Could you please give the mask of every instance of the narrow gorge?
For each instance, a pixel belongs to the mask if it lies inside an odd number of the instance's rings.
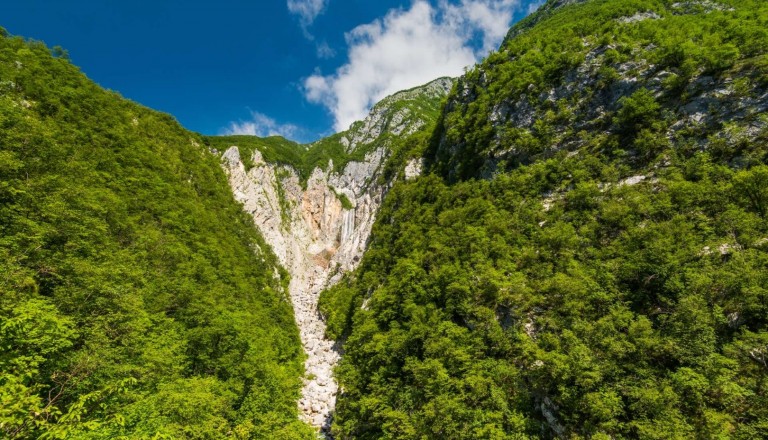
[[[434,124],[442,101],[450,91],[454,83],[453,79],[441,78],[421,87],[395,94],[378,103],[365,120],[354,124],[349,130],[307,147],[306,153],[319,148],[340,147],[344,152],[343,157],[363,157],[359,160],[350,160],[338,171],[332,159],[314,168],[304,181],[297,165],[269,163],[257,146],[249,158],[242,157],[241,148],[233,144],[223,152],[222,161],[235,197],[243,206],[290,276],[289,292],[306,355],[304,384],[298,405],[302,420],[328,433],[338,391],[332,372],[341,356],[337,342],[325,338],[325,322],[318,309],[318,300],[321,292],[339,281],[345,273],[355,269],[363,256],[377,213],[388,190],[397,177],[409,179],[419,174],[421,169],[420,158],[397,164],[401,170],[388,179],[384,174],[384,169],[397,147],[407,138]]]
[[[377,440],[685,439],[768,440],[768,0],[451,0],[419,1],[364,28],[387,36],[386,28],[417,11],[487,5],[524,8],[502,43],[457,79],[445,78],[383,98],[347,130],[309,144],[242,133],[281,131],[280,120],[316,128],[313,114],[280,93],[283,82],[301,76],[302,47],[257,21],[286,29],[278,14],[261,13],[267,2],[247,2],[252,14],[233,14],[227,4],[213,9],[248,19],[245,27],[227,18],[226,27],[244,31],[242,39],[223,33],[207,9],[187,6],[157,22],[88,5],[86,16],[115,28],[117,14],[131,20],[118,44],[96,28],[87,30],[100,44],[71,48],[78,59],[94,59],[128,77],[132,65],[139,90],[161,90],[184,111],[171,117],[102,87],[83,72],[109,84],[93,65],[74,66],[65,50],[0,29],[0,439]],[[406,27],[408,38],[381,46],[365,40],[375,59],[348,54],[369,64],[358,73],[385,89],[384,72],[424,79],[412,49],[460,42],[448,27],[487,47],[484,36],[447,21],[433,41],[418,26]],[[250,98],[265,113],[234,123],[219,137],[184,128],[184,113],[212,121],[220,106],[239,108]],[[49,4],[7,20],[14,29],[29,16],[37,39],[59,26],[61,12]],[[330,76],[314,73],[329,91],[356,71],[342,67]],[[174,17],[190,34],[173,29],[170,49],[154,33]],[[149,81],[162,70],[184,91]],[[344,19],[310,29],[324,42],[320,29],[344,30]],[[445,13],[422,18],[452,21],[461,14]]]

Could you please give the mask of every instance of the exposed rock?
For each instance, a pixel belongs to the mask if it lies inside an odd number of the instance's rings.
[[[333,367],[337,364],[340,354],[332,341],[325,338],[325,327],[317,308],[320,292],[330,284],[332,275],[354,269],[362,256],[386,188],[372,184],[385,157],[384,149],[378,149],[367,155],[363,162],[350,162],[341,173],[315,169],[307,182],[306,189],[302,189],[298,174],[291,168],[266,163],[257,150],[251,159],[254,165],[247,173],[237,147],[231,147],[222,155],[235,196],[253,217],[255,223],[283,265],[292,274],[289,289],[303,345],[308,357],[305,364],[306,378],[299,406],[304,420],[315,426],[326,428],[330,425],[329,415],[333,411],[338,388],[333,376]],[[344,193],[354,205],[354,209],[344,209],[336,193]],[[288,212],[281,212],[282,206],[289,207]],[[285,201],[280,201],[281,193],[281,188]]]
[[[738,328],[741,324],[742,323],[742,319],[741,315],[737,312],[733,312],[727,315],[728,326],[733,329],[734,329]]]
[[[406,165],[405,172],[405,176],[406,180],[410,180],[414,179],[422,174],[423,166],[423,159],[413,159]]]
[[[557,417],[557,408],[549,398],[545,396],[542,401],[540,407],[541,413],[545,418],[549,426],[555,434],[559,437],[563,437],[565,432],[565,428],[561,425]]]
[[[551,157],[555,152],[577,150],[583,142],[580,133],[616,133],[617,126],[611,122],[625,99],[641,89],[648,89],[659,101],[668,100],[671,104],[664,114],[669,127],[665,137],[671,142],[678,142],[682,132],[705,150],[735,123],[740,131],[722,140],[729,146],[754,142],[766,132],[759,116],[768,111],[768,90],[757,82],[748,82],[749,93],[739,92],[736,84],[745,79],[744,73],[714,76],[703,70],[694,73],[692,77],[673,89],[670,85],[679,79],[679,72],[653,64],[657,48],[652,45],[635,47],[630,61],[619,62],[615,58],[616,46],[584,40],[583,61],[563,72],[560,78],[541,90],[529,85],[512,94],[503,87],[497,87],[489,96],[488,123],[491,134],[489,142],[477,144],[450,134],[459,132],[448,120],[439,140],[435,156],[441,163],[439,171],[450,179],[493,176],[499,163],[527,163],[538,158],[531,156]],[[457,91],[446,103],[446,114],[466,114],[478,98],[478,90],[491,90],[490,84],[502,80],[497,72],[480,65],[474,77],[463,77],[458,80]],[[552,134],[543,153],[532,153],[524,148],[526,139],[537,135],[537,123],[547,119],[547,114],[556,106],[565,117],[549,122],[548,132]],[[708,0],[677,3],[677,10],[693,7],[706,10],[722,10],[722,5]],[[617,19],[629,23],[650,19],[665,20],[660,14],[648,10]],[[471,151],[471,155],[483,157],[484,161],[464,170],[465,156]],[[572,2],[550,1],[542,7],[542,11],[567,5]],[[685,100],[668,99],[684,94]],[[613,76],[604,77],[608,67]],[[585,96],[584,89],[593,92]],[[512,142],[517,136],[522,140]]]
[[[341,142],[348,152],[355,150],[358,146],[372,143],[384,133],[389,133],[401,136],[406,136],[414,133],[425,125],[425,121],[418,117],[414,117],[412,110],[406,106],[392,112],[392,104],[428,98],[443,97],[449,93],[455,81],[451,78],[440,78],[423,86],[396,93],[384,99],[373,108],[368,116],[362,121],[353,123],[348,132],[342,137]]]
[[[548,193],[543,194],[543,198],[541,202],[544,211],[547,212],[551,210],[555,203],[563,198],[563,193],[548,192]]]
[[[738,246],[732,245],[728,243],[722,243],[718,248],[718,250],[721,256],[726,256],[732,254],[733,252],[738,250]]]
[[[701,11],[705,13],[709,13],[715,11],[733,11],[733,8],[710,0],[692,0],[688,1],[676,2],[671,7],[679,11],[677,13],[695,13]]]
[[[414,133],[426,124],[417,107],[411,108],[406,102],[411,101],[417,105],[439,102],[452,88],[454,81],[444,77],[419,88],[395,94],[378,104],[364,121],[355,123],[349,131],[341,135],[339,141],[349,152],[361,147],[368,152],[362,161],[347,163],[342,172],[335,172],[332,160],[325,169],[315,168],[303,187],[297,171],[288,166],[267,163],[258,150],[253,153],[251,169],[247,171],[236,145],[229,148],[222,154],[222,163],[229,176],[229,182],[236,199],[242,203],[245,211],[252,215],[254,222],[283,265],[291,275],[289,290],[304,350],[307,354],[304,384],[298,405],[302,420],[328,433],[339,387],[333,377],[333,369],[340,359],[340,352],[335,342],[325,338],[325,324],[318,310],[320,292],[339,281],[345,272],[355,269],[360,262],[366,247],[376,215],[392,182],[379,182],[383,165],[389,156],[388,142],[384,134],[407,135]],[[404,171],[406,178],[411,179],[421,174],[421,160],[408,163]],[[342,203],[340,195],[347,198],[350,204]]]
[[[638,184],[646,180],[647,176],[642,175],[638,175],[636,176],[632,176],[623,180],[619,182],[618,186],[633,186]]]
[[[735,252],[743,249],[738,245],[733,245],[728,243],[724,243],[719,245],[717,249],[719,254],[724,257],[730,255]],[[704,246],[698,254],[700,256],[707,256],[713,253],[711,246]]]
[[[384,149],[380,148],[366,156],[364,162],[350,162],[340,174],[315,168],[307,183],[306,189],[302,189],[298,174],[291,168],[267,164],[257,150],[252,157],[253,166],[247,173],[237,147],[231,147],[224,153],[223,158],[235,196],[253,217],[255,223],[280,260],[281,264],[291,273],[290,292],[305,351],[307,355],[305,384],[300,403],[304,420],[316,426],[328,426],[328,416],[333,410],[338,387],[333,379],[333,368],[339,360],[339,354],[332,341],[325,338],[325,325],[316,308],[320,292],[327,287],[334,272],[353,270],[361,258],[386,188],[372,184],[385,157]],[[344,193],[356,207],[352,209],[344,209],[336,193]],[[280,187],[286,200],[280,201]],[[282,206],[289,207],[288,212],[281,212]]]
[[[631,16],[619,18],[618,21],[624,23],[629,24],[647,20],[652,19],[660,19],[661,17],[657,13],[650,11],[652,12],[639,12]]]

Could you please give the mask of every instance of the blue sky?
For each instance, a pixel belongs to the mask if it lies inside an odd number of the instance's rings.
[[[260,135],[281,134],[305,143],[347,127],[350,122],[363,116],[372,103],[400,89],[412,87],[444,75],[456,75],[496,47],[508,27],[531,11],[536,0],[227,0],[207,1],[185,0],[23,0],[4,5],[1,24],[11,33],[65,47],[74,63],[98,83],[144,105],[174,115],[186,128],[206,134],[247,133]]]

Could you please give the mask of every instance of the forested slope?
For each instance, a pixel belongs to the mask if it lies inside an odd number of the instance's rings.
[[[339,173],[351,162],[365,162],[370,154],[381,148],[386,159],[384,179],[390,179],[408,159],[420,157],[422,151],[413,151],[414,147],[424,147],[417,144],[416,137],[430,135],[436,122],[440,116],[445,96],[451,89],[455,80],[444,76],[418,87],[397,92],[383,99],[375,105],[364,120],[354,122],[348,130],[334,134],[309,144],[302,145],[278,136],[262,138],[250,135],[206,136],[205,141],[212,148],[222,153],[232,146],[237,146],[247,171],[253,167],[252,158],[254,151],[258,151],[266,163],[277,166],[286,166],[295,170],[304,186],[315,169],[326,171],[329,165],[333,165],[332,171]]]
[[[2,33],[0,37],[0,438],[112,439],[117,438],[301,438],[312,433],[298,421],[296,409],[303,357],[286,290],[287,277],[230,192],[219,158],[202,146],[204,139],[181,128],[171,117],[141,107],[95,85],[70,64],[64,52]]]
[[[440,78],[425,85],[393,94],[375,105],[366,118],[351,125],[350,129],[305,146],[277,137],[263,138],[244,136],[207,137],[206,142],[220,154],[229,177],[232,191],[248,213],[283,266],[291,275],[289,290],[307,359],[304,386],[299,404],[302,419],[327,432],[334,407],[338,388],[333,378],[333,370],[339,358],[338,345],[326,336],[326,325],[316,309],[320,292],[335,283],[347,272],[356,268],[366,249],[371,230],[383,200],[395,180],[419,174],[424,144],[440,117],[442,105],[454,82],[448,78]]]
[[[768,437],[768,117],[768,4],[758,0],[724,1],[593,0],[584,2],[550,1],[542,14],[513,29],[503,47],[457,83],[427,150],[428,170],[423,178],[396,184],[384,203],[360,268],[320,298],[332,335],[343,340],[345,353],[337,372],[341,389],[334,426],[337,439],[432,438],[756,439]]]

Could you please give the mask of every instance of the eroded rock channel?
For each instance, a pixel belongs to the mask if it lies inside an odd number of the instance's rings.
[[[440,79],[422,87],[394,95],[376,106],[368,117],[340,136],[339,142],[346,151],[368,151],[363,160],[348,162],[340,172],[335,170],[332,161],[324,169],[316,167],[303,186],[298,171],[289,166],[265,162],[260,151],[255,151],[250,161],[243,161],[238,146],[229,147],[222,156],[232,190],[236,198],[253,218],[255,224],[291,276],[289,290],[302,343],[307,356],[303,389],[298,405],[302,419],[328,434],[338,390],[332,371],[340,359],[340,352],[334,341],[325,338],[325,324],[318,310],[318,301],[320,293],[340,280],[344,273],[355,269],[363,256],[371,230],[382,201],[392,182],[382,182],[381,172],[391,150],[391,136],[410,136],[428,123],[419,111],[399,104],[406,102],[422,106],[426,101],[436,105],[448,92],[453,84],[452,79]],[[403,168],[405,177],[412,178],[420,173],[420,162],[413,161]],[[244,162],[252,165],[248,170]]]
[[[325,326],[317,307],[320,291],[338,281],[344,272],[354,269],[362,256],[373,223],[384,193],[384,188],[371,184],[383,160],[384,151],[379,149],[366,156],[365,161],[349,163],[341,173],[316,169],[303,189],[298,174],[290,167],[267,164],[257,150],[252,159],[253,167],[246,171],[237,147],[232,147],[223,154],[235,196],[252,216],[257,226],[291,276],[289,289],[303,346],[307,354],[305,379],[299,406],[303,419],[314,426],[327,430],[334,407],[338,387],[332,373],[340,355],[333,341],[325,339]],[[346,209],[340,199],[342,193],[354,205]]]

